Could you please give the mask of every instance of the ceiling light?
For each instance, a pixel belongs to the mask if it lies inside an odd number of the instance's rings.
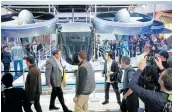
[[[93,14],[92,16],[91,14],[90,18],[94,18]]]
[[[144,4],[142,5],[140,6],[144,8],[148,5]]]
[[[13,12],[9,11],[8,14],[11,14]]]

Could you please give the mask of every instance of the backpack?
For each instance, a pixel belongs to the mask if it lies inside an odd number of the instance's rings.
[[[168,100],[168,101],[165,105],[163,109],[163,112],[172,112],[172,100]],[[169,98],[172,97],[172,95],[169,95]]]
[[[112,82],[117,81],[115,82],[121,83],[122,81],[121,82],[122,78],[123,72],[121,68],[119,67],[117,62],[113,61],[113,65],[114,64],[111,68],[111,71],[114,71],[114,73],[110,75],[110,81]]]

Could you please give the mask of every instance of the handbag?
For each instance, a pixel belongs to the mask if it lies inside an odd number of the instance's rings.
[[[64,72],[63,77],[61,85],[61,89],[62,88],[66,87],[66,72],[65,74]]]
[[[116,82],[117,81],[117,77],[118,73],[116,72],[111,74],[110,75],[110,81],[112,82]]]

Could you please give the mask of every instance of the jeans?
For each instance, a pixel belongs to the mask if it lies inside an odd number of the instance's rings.
[[[80,95],[78,98],[77,103],[75,105],[75,112],[88,112],[88,103],[89,95]]]
[[[14,60],[14,67],[15,75],[18,76],[18,72],[17,74],[18,68],[18,63],[20,67],[20,73],[22,73],[23,69],[23,60]]]
[[[116,94],[117,102],[120,103],[121,103],[119,90],[118,87],[118,83],[114,82],[115,83],[111,83],[105,82],[105,101],[109,101],[109,91],[110,85],[112,85],[113,89]]]
[[[107,55],[105,53],[101,53],[102,56],[105,61],[106,59],[105,55]]]

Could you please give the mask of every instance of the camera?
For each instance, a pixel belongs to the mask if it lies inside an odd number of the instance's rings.
[[[159,79],[158,75],[157,66],[155,60],[158,60],[156,56],[155,55],[154,51],[152,49],[149,54],[145,56],[146,60],[146,66],[141,75],[139,79],[139,85],[146,89],[151,90],[159,91],[160,87],[158,83],[158,77]]]
[[[158,58],[155,56],[155,52],[154,49],[150,48],[150,53],[144,57],[146,57],[146,65],[148,66],[152,66],[156,67],[156,62],[154,61]]]
[[[158,81],[158,77],[159,79],[157,69],[155,66],[146,66],[146,67],[141,74],[140,78],[139,79],[139,85],[144,88],[149,90],[153,90],[158,91],[160,90],[160,87]]]
[[[146,66],[152,66],[156,67],[156,62],[154,61],[158,58],[156,56],[146,55]]]

